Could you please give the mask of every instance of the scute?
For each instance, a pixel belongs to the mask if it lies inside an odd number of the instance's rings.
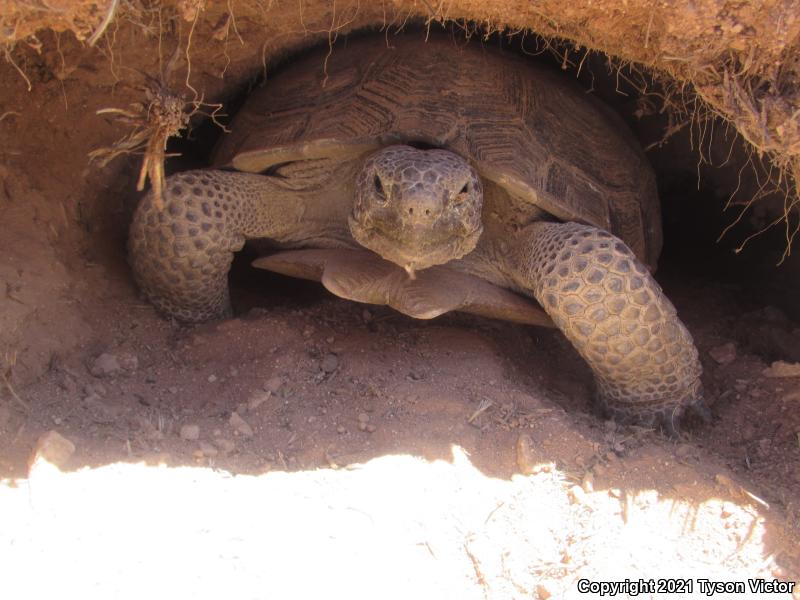
[[[469,158],[483,177],[499,184],[511,195],[542,208],[559,219],[599,226],[622,238],[645,264],[654,269],[662,244],[660,214],[654,175],[642,152],[620,118],[563,76],[515,55],[442,37],[425,38],[409,34],[386,41],[383,37],[348,40],[346,45],[336,46],[326,62],[327,48],[292,63],[247,100],[217,152],[216,165],[227,165],[243,171],[260,172],[276,164],[305,158],[348,157],[393,143],[416,142],[449,149]]]

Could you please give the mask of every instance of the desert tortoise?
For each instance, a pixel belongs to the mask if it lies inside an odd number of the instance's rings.
[[[455,308],[526,323],[557,325],[595,372],[599,405],[618,420],[661,425],[671,432],[688,407],[705,416],[697,351],[691,336],[651,275],[663,243],[655,178],[642,152],[619,118],[562,76],[516,56],[449,39],[402,37],[349,40],[326,60],[314,53],[292,64],[249,98],[216,152],[217,170],[196,170],[172,175],[165,184],[161,212],[150,195],[142,200],[134,216],[129,239],[130,263],[141,290],[163,313],[190,322],[222,317],[230,313],[227,276],[234,254],[250,238],[264,239],[283,252],[257,260],[256,266],[320,281],[339,296],[367,302],[388,304],[409,315],[426,319]]]

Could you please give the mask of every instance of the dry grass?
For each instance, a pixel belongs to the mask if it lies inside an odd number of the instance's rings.
[[[143,191],[149,178],[156,205],[161,210],[163,206],[162,194],[167,143],[171,137],[178,136],[190,127],[191,118],[197,114],[204,114],[215,120],[221,105],[204,103],[201,98],[188,101],[167,89],[163,84],[151,78],[147,78],[147,83],[140,88],[145,97],[145,101],[133,103],[127,109],[115,108],[105,108],[96,112],[102,115],[110,115],[120,124],[128,128],[128,133],[110,146],[96,149],[90,153],[90,160],[97,163],[101,168],[120,156],[139,153],[143,156],[137,183],[137,191]],[[212,109],[211,113],[202,112],[204,107]]]

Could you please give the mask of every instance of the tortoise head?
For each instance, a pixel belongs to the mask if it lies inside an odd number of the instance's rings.
[[[481,212],[483,195],[480,177],[467,160],[452,152],[440,149],[422,150],[402,144],[384,148],[368,157],[356,178],[355,200],[349,220],[350,231],[356,241],[384,258],[405,268],[409,273],[460,258],[473,250],[482,232]]]

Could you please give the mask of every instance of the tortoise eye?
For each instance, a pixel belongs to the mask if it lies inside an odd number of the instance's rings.
[[[373,181],[376,193],[380,196],[385,198],[385,191],[381,181],[380,177],[376,174]]]
[[[459,192],[459,194],[464,194],[469,192],[470,190],[470,183],[468,182],[464,184],[464,185]]]

